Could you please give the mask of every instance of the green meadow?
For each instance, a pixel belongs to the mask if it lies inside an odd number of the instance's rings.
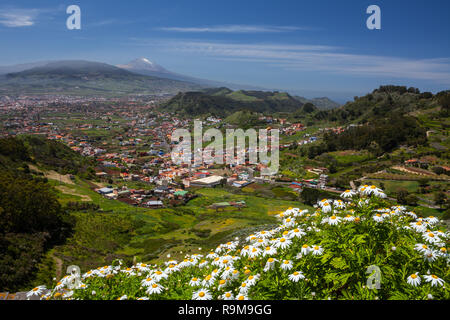
[[[50,283],[56,271],[63,274],[68,265],[79,265],[82,271],[110,263],[116,259],[121,259],[126,263],[130,263],[134,260],[153,263],[159,262],[166,258],[168,254],[177,259],[183,258],[186,253],[203,253],[225,241],[244,236],[260,228],[273,226],[276,222],[274,215],[290,207],[311,208],[298,202],[259,196],[258,192],[233,192],[224,188],[206,188],[191,190],[199,196],[182,206],[158,209],[150,209],[131,206],[116,200],[109,200],[92,190],[92,184],[76,177],[74,184],[68,184],[55,180],[48,180],[54,187],[59,201],[63,206],[70,202],[80,202],[99,204],[100,209],[96,211],[91,210],[71,212],[72,217],[76,220],[74,234],[64,243],[49,251],[40,266],[37,279]],[[246,206],[242,208],[228,207],[217,210],[210,208],[212,204],[222,202],[236,202],[245,200]],[[282,192],[275,188],[273,192]]]

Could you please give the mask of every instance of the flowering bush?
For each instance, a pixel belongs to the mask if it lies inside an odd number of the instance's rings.
[[[76,283],[74,276],[66,276],[48,293],[42,299],[195,299],[201,300],[214,299],[259,299],[450,299],[450,292],[447,285],[450,273],[447,249],[449,234],[445,229],[439,231],[439,221],[436,217],[420,218],[402,206],[388,207],[383,191],[374,186],[361,186],[356,193],[348,190],[341,195],[343,200],[322,200],[317,204],[315,212],[290,208],[278,215],[280,223],[276,229],[263,231],[250,235],[243,241],[236,240],[221,245],[206,255],[197,254],[187,255],[182,262],[171,260],[159,265],[137,264],[131,267],[122,266],[120,262],[84,273]],[[43,286],[31,290],[29,295],[42,294]]]

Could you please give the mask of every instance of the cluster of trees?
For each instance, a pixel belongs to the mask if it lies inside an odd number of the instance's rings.
[[[397,93],[401,95],[407,93],[409,93],[420,94],[420,90],[417,88],[412,87],[408,88],[405,86],[385,85],[383,86],[381,86],[373,91],[375,93],[381,92],[386,93]]]
[[[0,282],[0,291],[16,291],[29,287],[34,278],[38,263],[47,251],[54,246],[63,242],[72,232],[74,224],[74,218],[68,214],[66,208],[62,208],[57,199],[56,192],[46,179],[32,174],[27,163],[35,162],[63,173],[84,174],[90,166],[89,162],[69,148],[58,142],[48,140],[43,137],[25,137],[13,137],[0,139]],[[71,204],[71,208],[77,206]]]
[[[63,211],[50,185],[40,179],[34,179],[30,176],[19,172],[0,170],[0,290],[13,291],[26,287],[32,280],[38,262],[46,251],[53,246],[61,242],[71,233],[73,222],[70,216]]]
[[[366,125],[350,128],[342,133],[338,134],[334,133],[326,133],[321,144],[310,146],[306,151],[309,158],[311,159],[325,152],[331,152],[341,150],[367,150],[377,156],[393,150],[402,144],[413,145],[423,145],[427,142],[425,129],[419,126],[418,122],[413,117],[406,117],[398,115],[394,115],[389,119],[377,119]]]
[[[95,171],[93,168],[93,161],[86,158],[75,152],[67,146],[57,141],[49,140],[42,136],[21,136],[20,139],[27,148],[29,153],[36,162],[56,170],[62,174],[71,174],[80,176],[87,179],[91,179],[95,177]]]

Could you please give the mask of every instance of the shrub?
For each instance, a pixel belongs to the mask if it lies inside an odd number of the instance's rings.
[[[81,276],[67,276],[53,290],[43,297],[47,299],[223,299],[230,297],[236,299],[429,299],[449,300],[450,290],[447,285],[450,278],[449,257],[447,250],[449,234],[440,230],[439,219],[432,217],[422,219],[402,206],[390,206],[381,190],[373,186],[359,188],[359,195],[347,190],[342,196],[348,199],[334,201],[325,199],[319,201],[314,212],[290,208],[278,215],[280,223],[275,229],[261,231],[242,239],[221,244],[207,255],[195,254],[187,255],[183,262],[171,260],[158,265],[136,264],[128,268],[119,264],[114,264],[89,271]],[[75,279],[81,280],[74,285],[70,285]],[[68,292],[62,289],[69,286]]]

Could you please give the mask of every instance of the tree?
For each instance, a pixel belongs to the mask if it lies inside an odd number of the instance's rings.
[[[429,179],[425,178],[420,178],[418,181],[420,187],[424,188],[428,186],[429,186]]]
[[[407,204],[407,197],[409,196],[409,192],[405,189],[399,189],[397,192],[396,196],[397,200],[400,204]]]
[[[440,175],[445,173],[445,169],[439,166],[436,166],[432,168],[432,170],[435,174]]]
[[[412,206],[417,206],[418,201],[418,197],[413,194],[409,194],[405,199],[407,205]]]
[[[447,197],[445,193],[443,192],[438,192],[434,194],[434,200],[435,204],[439,205],[442,209],[443,207],[443,206],[447,201]]]

